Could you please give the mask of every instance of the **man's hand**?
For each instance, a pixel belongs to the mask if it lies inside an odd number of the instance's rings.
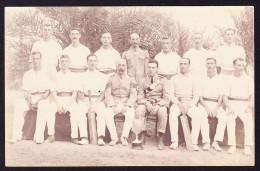
[[[234,115],[234,112],[232,108],[228,107],[227,108],[227,115]]]
[[[111,107],[114,113],[117,114],[119,113],[116,105]]]
[[[95,113],[95,109],[96,111],[97,104],[92,104],[88,109],[90,110],[87,110],[91,113]]]
[[[219,108],[215,107],[213,111],[212,112],[212,117],[215,118],[217,116]]]
[[[31,110],[36,111],[38,107],[38,106],[37,102],[36,104],[32,104],[31,102],[30,106]]]
[[[121,113],[123,113],[127,111],[130,107],[131,106],[125,105],[122,110]]]
[[[156,115],[160,107],[160,105],[155,105],[151,107],[153,108],[152,109],[151,113],[154,115]]]
[[[207,113],[208,116],[213,117],[213,116],[212,112],[208,106],[206,106],[205,109]]]
[[[190,105],[186,105],[183,107],[183,111],[186,115],[187,113],[191,107]]]
[[[145,104],[148,111],[149,112],[151,112],[153,107],[153,105],[148,101],[147,100],[146,104]]]

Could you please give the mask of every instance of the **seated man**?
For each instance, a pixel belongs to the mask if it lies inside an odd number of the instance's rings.
[[[41,65],[42,58],[40,52],[32,52],[31,57],[33,68],[25,73],[23,79],[22,89],[24,94],[24,99],[19,99],[15,100],[14,105],[13,131],[13,134],[11,140],[10,138],[10,143],[14,143],[21,139],[22,137],[22,130],[24,122],[24,117],[27,112],[27,111],[31,110],[35,111],[37,110],[39,105],[41,104],[41,106],[45,106],[45,110],[48,103],[49,102],[45,99],[49,96],[50,93],[48,80],[46,75],[44,71],[42,70]],[[51,134],[51,130],[49,130],[48,133]],[[39,116],[39,112],[38,110],[38,114]]]
[[[36,140],[39,144],[43,142],[43,135],[46,122],[47,121],[48,130],[52,130],[53,133],[50,141],[53,142],[54,140],[54,132],[56,113],[57,112],[62,115],[70,111],[71,133],[72,142],[78,144],[88,144],[87,133],[86,120],[86,116],[79,115],[77,105],[75,99],[77,94],[76,91],[76,87],[73,75],[69,70],[70,60],[67,55],[62,55],[60,58],[60,66],[61,70],[58,72],[57,76],[56,85],[54,85],[52,90],[53,100],[48,107],[48,112],[40,112],[37,120],[43,124],[36,125],[36,131],[38,136],[40,137]],[[78,126],[80,130],[80,135],[82,138],[82,141],[78,141]],[[40,108],[43,106],[39,106],[39,110]]]
[[[110,130],[111,140],[110,145],[115,145],[118,139],[118,137],[114,121],[114,115],[121,113],[125,115],[125,121],[121,138],[122,145],[128,145],[128,141],[125,139],[129,137],[129,133],[132,127],[134,116],[134,107],[137,96],[136,88],[136,84],[134,78],[127,75],[127,65],[126,60],[122,59],[120,59],[117,64],[117,74],[108,78],[105,94],[105,102],[107,106],[107,112],[105,116],[107,125]]]
[[[176,149],[178,146],[178,116],[182,114],[186,114],[192,118],[192,129],[191,133],[193,146],[193,150],[198,151],[199,147],[197,146],[200,129],[201,114],[199,112],[197,108],[197,104],[199,97],[199,93],[197,85],[195,82],[194,78],[192,78],[189,72],[190,61],[189,58],[182,58],[179,63],[180,65],[180,73],[172,78],[170,81],[171,89],[171,99],[173,103],[173,104],[170,109],[169,120],[171,139],[172,144],[170,146],[171,149]],[[204,139],[206,136],[204,131],[202,131],[202,136],[206,143],[208,140]]]
[[[105,88],[107,79],[106,75],[98,71],[96,67],[97,67],[98,59],[97,61],[97,56],[93,54],[91,54],[87,56],[88,69],[84,75],[84,79],[81,86],[82,86],[79,91],[79,95],[80,99],[79,104],[80,111],[79,115],[85,115],[89,112],[93,112],[97,114],[96,120],[97,122],[98,144],[98,145],[102,146],[105,145],[103,138],[105,137],[105,127],[106,125],[105,120],[106,108],[103,102],[105,96],[104,95]]]
[[[154,60],[150,60],[148,63],[148,73],[146,77],[140,80],[140,83],[138,84],[137,91],[138,92],[137,101],[138,107],[137,105],[136,111],[135,120],[142,120],[143,126],[143,132],[145,129],[145,121],[146,121],[145,117],[147,112],[151,115],[158,115],[158,123],[157,130],[159,135],[158,148],[161,151],[164,147],[163,140],[163,136],[166,130],[167,118],[167,108],[169,105],[170,99],[167,84],[166,78],[164,78],[158,75],[158,62]]]
[[[200,98],[199,102],[200,102],[198,107],[200,112],[202,115],[201,126],[201,130],[206,132],[205,133],[206,139],[207,140],[203,139],[203,143],[205,143],[203,149],[207,151],[210,147],[209,136],[209,128],[208,117],[212,117],[213,118],[217,117],[218,118],[218,122],[213,144],[212,145],[215,150],[220,151],[222,150],[219,146],[218,141],[223,141],[225,128],[226,128],[226,114],[222,106],[222,97],[223,89],[221,77],[217,74],[216,69],[216,60],[213,58],[206,58],[207,75],[203,76],[200,86],[202,91],[201,92]]]
[[[233,75],[230,76],[228,80],[227,88],[224,94],[223,100],[225,104],[226,108],[227,116],[227,121],[228,143],[229,147],[228,153],[234,153],[236,150],[236,140],[235,133],[236,123],[235,119],[238,117],[241,119],[244,125],[245,140],[244,141],[244,153],[247,155],[251,155],[251,151],[250,148],[253,144],[253,114],[254,102],[253,89],[254,91],[253,79],[247,75],[244,70],[245,66],[245,60],[241,58],[238,58],[233,61],[234,71]]]

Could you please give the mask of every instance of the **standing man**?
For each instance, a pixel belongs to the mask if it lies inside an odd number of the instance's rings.
[[[115,145],[118,139],[118,137],[114,121],[114,115],[121,113],[126,116],[125,117],[125,121],[121,138],[122,145],[126,146],[128,143],[126,139],[129,135],[130,130],[131,130],[134,118],[135,112],[134,108],[137,97],[136,85],[135,80],[133,77],[127,75],[127,64],[125,59],[120,59],[117,64],[117,74],[113,76],[109,77],[108,81],[107,82],[105,94],[105,102],[107,107],[107,111],[105,116],[107,125],[110,130],[111,140],[110,145]]]
[[[212,54],[207,50],[203,48],[203,37],[202,33],[198,32],[194,32],[192,41],[193,39],[194,48],[192,48],[185,53],[183,57],[185,58],[189,58],[191,62],[190,70],[190,74],[191,73],[197,76],[202,75],[200,74],[205,75],[206,73],[207,68],[206,70],[205,62],[208,57],[212,57]]]
[[[171,139],[172,144],[170,146],[171,149],[176,149],[178,146],[178,116],[182,114],[186,115],[187,114],[192,120],[192,129],[191,133],[193,146],[193,150],[198,151],[199,147],[197,146],[198,142],[198,138],[200,130],[201,112],[200,114],[197,107],[197,103],[199,99],[199,93],[197,84],[195,83],[195,79],[193,78],[189,72],[190,60],[187,58],[184,58],[180,59],[180,73],[174,77],[170,80],[170,84],[172,89],[171,96],[171,100],[173,104],[170,109],[169,120]],[[205,134],[204,135],[205,131],[202,131],[202,136],[206,143],[208,141]]]
[[[40,105],[45,107],[46,110],[48,103],[48,101],[46,100],[50,93],[49,81],[46,75],[41,66],[42,57],[40,52],[32,52],[31,57],[33,68],[24,74],[22,88],[24,96],[24,99],[19,99],[15,100],[14,105],[13,131],[13,134],[11,139],[10,140],[11,143],[14,143],[22,139],[22,130],[24,123],[24,117],[29,110],[36,111]],[[38,113],[39,115],[39,110]]]
[[[141,120],[143,125],[143,127],[142,131],[145,131],[145,125],[146,120],[145,118],[147,111],[151,115],[157,115],[158,117],[158,124],[157,129],[159,137],[158,146],[158,150],[162,150],[164,147],[163,140],[163,136],[166,130],[167,118],[167,107],[169,106],[170,98],[169,87],[167,87],[167,85],[166,78],[160,77],[158,74],[158,62],[154,60],[150,60],[148,63],[148,73],[146,77],[140,80],[139,84],[137,88],[138,94],[137,98],[137,102],[138,106],[137,105],[136,111],[135,120]]]
[[[80,100],[79,103],[80,113],[77,114],[80,115],[86,115],[86,113],[91,112],[96,113],[97,117],[96,116],[97,125],[98,141],[98,145],[102,146],[105,145],[103,138],[105,137],[105,126],[106,128],[105,119],[106,109],[105,105],[103,101],[105,96],[105,89],[107,78],[104,74],[100,72],[96,69],[98,62],[97,56],[93,54],[90,54],[87,58],[88,66],[88,70],[84,74],[84,78],[83,82],[79,91]]]
[[[215,150],[220,151],[222,150],[219,146],[218,141],[222,142],[224,137],[224,133],[226,126],[226,114],[222,106],[223,84],[223,82],[219,76],[216,71],[216,60],[213,58],[206,58],[207,75],[203,75],[200,86],[201,88],[201,94],[199,100],[199,111],[202,115],[201,122],[201,131],[205,131],[205,133],[203,133],[206,137],[207,138],[202,140],[205,144],[203,148],[205,150],[209,150],[210,146],[209,132],[209,128],[208,117],[214,118],[216,117],[218,118],[218,122],[215,135],[213,144],[212,145]]]
[[[102,34],[101,40],[102,44],[102,45],[99,50],[96,51],[95,54],[97,57],[99,62],[98,63],[97,69],[101,72],[110,76],[114,75],[116,72],[116,62],[120,59],[121,59],[119,52],[112,47],[111,45],[112,39],[111,34],[107,32],[107,33]]]
[[[242,58],[238,58],[233,61],[234,67],[234,73],[229,78],[229,82],[228,82],[226,91],[224,94],[223,100],[225,104],[226,108],[227,116],[227,120],[228,142],[229,147],[228,153],[234,153],[236,150],[236,140],[235,135],[236,122],[235,120],[238,116],[242,121],[244,125],[245,140],[244,141],[244,151],[246,155],[251,155],[251,150],[250,148],[253,144],[253,119],[254,99],[253,95],[254,91],[253,81],[252,78],[247,75],[244,70],[246,62]]]
[[[37,51],[41,53],[42,55],[42,67],[45,71],[46,70],[48,78],[51,80],[49,81],[55,81],[56,74],[57,72],[58,60],[62,53],[62,48],[60,44],[53,38],[53,27],[51,24],[47,23],[46,22],[43,26],[42,31],[42,39],[33,44],[32,51],[33,52]]]
[[[137,83],[139,83],[139,80],[146,76],[147,72],[148,72],[147,67],[147,66],[149,59],[149,55],[147,50],[143,50],[139,47],[140,43],[140,38],[138,34],[136,33],[132,33],[130,37],[130,41],[131,45],[132,45],[128,51],[123,52],[122,58],[125,59],[126,59],[128,68],[127,67],[128,75],[129,75],[135,78]]]
[[[176,54],[176,53],[172,51],[172,42],[170,38],[166,37],[164,38],[163,38],[161,42],[162,44],[162,51],[158,54],[156,55],[154,59],[157,61],[158,61],[159,66],[158,70],[158,74],[162,76],[167,78],[169,80],[170,78],[178,73],[179,73],[179,64],[180,56]]]
[[[246,56],[245,51],[241,46],[235,45],[235,31],[236,30],[229,28],[225,30],[225,34],[224,36],[225,40],[225,44],[219,47],[216,51],[216,57],[218,64],[218,68],[219,66],[221,70],[220,73],[224,75],[232,75],[234,71],[233,65],[233,61],[237,58],[241,58],[245,60]]]

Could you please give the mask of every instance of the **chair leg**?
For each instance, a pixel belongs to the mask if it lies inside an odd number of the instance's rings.
[[[155,137],[157,137],[157,131],[158,119],[156,119],[155,124]]]

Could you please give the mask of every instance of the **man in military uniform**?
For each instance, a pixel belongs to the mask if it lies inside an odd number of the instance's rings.
[[[224,94],[223,100],[225,104],[226,108],[227,116],[227,121],[228,143],[229,147],[228,153],[234,153],[236,150],[236,137],[235,139],[236,118],[239,117],[242,121],[244,125],[244,131],[245,135],[244,144],[244,153],[247,155],[251,155],[251,149],[250,149],[253,144],[253,131],[254,97],[254,91],[253,79],[246,74],[244,70],[246,64],[245,60],[241,58],[238,58],[233,61],[234,70],[234,74],[230,76],[227,84],[227,88]]]
[[[130,42],[132,46],[131,45],[130,49],[124,52],[123,53],[122,58],[125,59],[126,59],[128,68],[127,67],[128,75],[135,77],[137,83],[139,83],[139,80],[144,77],[147,73],[147,66],[149,59],[149,55],[147,50],[143,50],[139,47],[140,43],[140,38],[138,34],[136,33],[132,33],[130,37]]]
[[[143,130],[145,130],[145,121],[146,121],[145,117],[147,112],[151,115],[157,115],[158,117],[158,123],[157,130],[159,135],[158,148],[161,151],[164,147],[163,140],[163,136],[165,132],[166,128],[167,120],[167,108],[169,105],[170,100],[169,93],[169,87],[167,87],[167,82],[165,78],[159,76],[158,73],[158,62],[154,60],[150,60],[148,63],[148,73],[146,77],[140,80],[137,89],[138,94],[137,99],[137,105],[135,119],[138,120],[142,120],[143,126]]]
[[[125,121],[121,138],[120,138],[123,145],[128,145],[126,138],[128,138],[130,130],[131,130],[135,113],[134,106],[137,98],[136,85],[135,79],[132,77],[127,75],[127,64],[125,59],[120,59],[117,64],[117,74],[113,76],[109,77],[108,81],[107,82],[105,94],[105,102],[107,106],[107,112],[105,116],[107,126],[111,128],[110,132],[111,138],[112,139],[110,143],[110,145],[115,145],[118,139],[118,137],[114,121],[114,115],[121,113],[125,115]]]
[[[50,93],[49,80],[46,75],[46,72],[44,72],[41,66],[42,57],[40,52],[32,52],[31,57],[33,68],[24,74],[22,88],[24,96],[24,99],[16,99],[14,103],[14,108],[13,129],[13,134],[11,140],[10,138],[10,143],[14,143],[22,139],[22,130],[24,123],[24,117],[28,110],[36,111],[38,110],[38,116],[39,114],[39,109],[38,109],[40,105],[45,107],[45,110],[47,107],[49,102],[46,100]],[[49,136],[50,135],[50,131],[48,131]],[[38,123],[35,124],[38,125]],[[34,136],[37,137],[37,135]]]
[[[97,56],[93,54],[90,54],[87,58],[88,65],[88,69],[84,75],[84,77],[83,81],[79,90],[80,101],[79,102],[79,111],[78,115],[86,115],[86,113],[91,112],[96,113],[97,117],[96,118],[97,123],[98,145],[102,146],[105,145],[103,138],[104,138],[105,134],[105,125],[106,127],[105,120],[106,108],[104,102],[103,103],[105,92],[104,94],[107,79],[106,75],[98,71],[96,67],[98,63]]]

